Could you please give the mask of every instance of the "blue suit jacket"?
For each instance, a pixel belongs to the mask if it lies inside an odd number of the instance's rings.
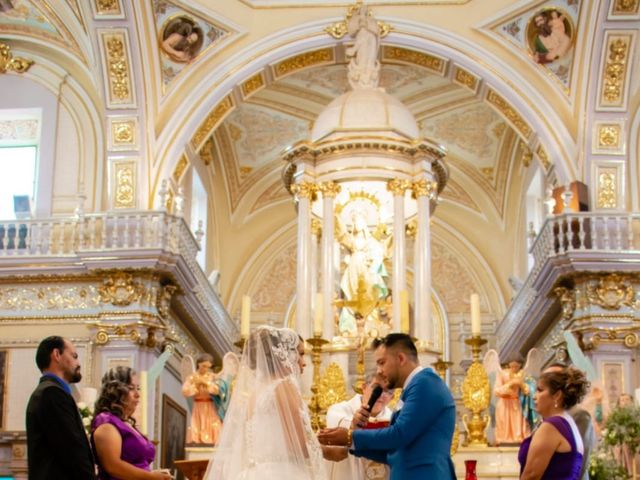
[[[450,451],[455,422],[455,406],[453,398],[445,383],[430,369],[422,369],[411,381],[400,397],[404,405],[394,414],[389,427],[375,430],[353,430],[353,455],[370,458],[375,461],[388,464],[391,468],[391,480],[423,480],[428,479],[441,480],[456,479],[453,464],[450,457]]]

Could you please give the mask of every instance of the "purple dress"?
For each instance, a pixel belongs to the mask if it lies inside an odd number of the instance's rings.
[[[547,422],[554,426],[569,443],[571,447],[571,452],[554,452],[544,473],[540,480],[578,480],[583,459],[583,455],[577,450],[576,442],[569,422],[561,416],[553,416],[543,420],[543,422]],[[520,474],[523,472],[533,434],[522,442],[519,450],[518,459],[521,467]]]
[[[150,471],[150,466],[154,459],[155,455],[155,445],[150,441],[130,424],[121,420],[120,418],[113,414],[108,412],[102,412],[93,418],[91,429],[92,432],[91,439],[92,446],[95,453],[95,446],[93,436],[93,432],[101,425],[108,423],[114,426],[118,431],[122,438],[121,459],[126,462],[144,470]],[[115,477],[112,477],[105,471],[96,455],[99,471],[98,479],[102,480],[119,480]]]

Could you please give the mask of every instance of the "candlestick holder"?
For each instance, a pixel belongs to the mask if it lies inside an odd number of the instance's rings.
[[[242,337],[238,340],[239,341],[234,342],[234,346],[236,346],[239,350],[242,355],[243,349],[244,351],[244,346],[246,342],[246,338]]]
[[[437,361],[432,363],[433,366],[437,373],[441,378],[444,381],[446,381],[446,373],[449,367],[450,368],[453,364],[453,362],[449,361],[445,361],[440,357]]]
[[[312,396],[309,404],[309,408],[311,416],[311,425],[315,432],[325,427],[326,423],[323,417],[324,412],[319,397],[320,376],[321,358],[322,347],[329,342],[321,337],[320,335],[314,334],[314,337],[307,339],[307,343],[311,344],[312,350],[311,355],[313,367],[313,379],[311,388]]]
[[[489,422],[489,415],[482,413],[488,408],[490,401],[490,388],[488,376],[480,360],[480,354],[482,347],[488,341],[477,335],[465,340],[466,344],[471,346],[473,362],[468,369],[461,387],[464,406],[471,411],[471,419],[466,413],[462,417],[463,423],[467,431],[470,446],[487,446],[487,441],[485,433],[486,427]]]

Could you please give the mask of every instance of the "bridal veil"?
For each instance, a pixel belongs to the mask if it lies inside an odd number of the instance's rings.
[[[225,418],[220,438],[204,478],[210,480],[326,480],[321,450],[311,426],[307,408],[303,400],[300,389],[300,370],[298,362],[299,335],[291,329],[262,326],[253,331],[246,342],[232,394],[230,405]]]

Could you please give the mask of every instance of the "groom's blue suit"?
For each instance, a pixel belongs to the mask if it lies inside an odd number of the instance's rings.
[[[391,465],[391,480],[455,480],[455,472],[450,456],[450,451],[455,422],[455,406],[453,398],[445,383],[430,369],[423,369],[414,376],[401,395],[402,406],[393,414],[390,427],[374,430],[353,430],[353,454]]]

